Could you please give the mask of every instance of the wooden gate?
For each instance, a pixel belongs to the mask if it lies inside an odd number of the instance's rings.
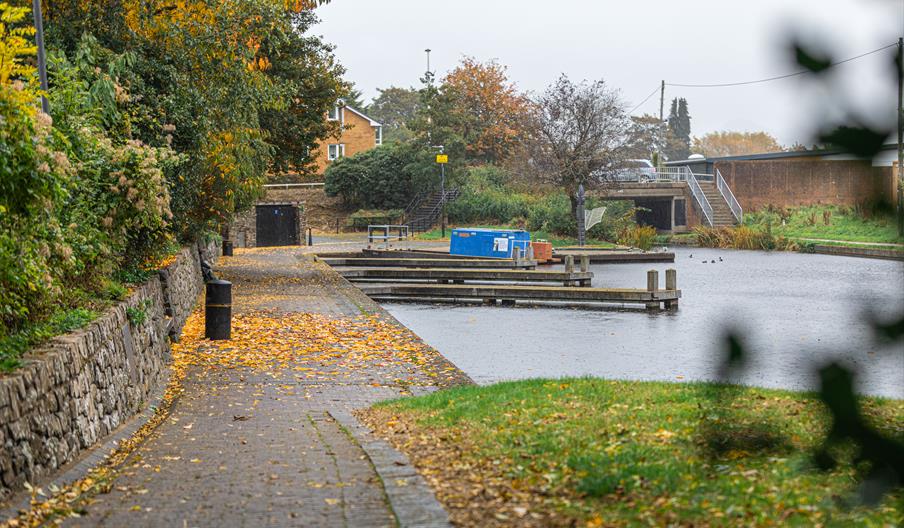
[[[256,210],[256,246],[261,247],[299,245],[298,221],[298,211],[295,205],[257,205]]]

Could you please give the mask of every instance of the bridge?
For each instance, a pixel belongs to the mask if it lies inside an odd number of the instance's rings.
[[[687,231],[694,225],[717,227],[737,225],[743,222],[743,210],[718,169],[714,174],[696,173],[686,166],[664,167],[654,173],[637,170],[624,171],[618,174],[596,193],[602,198],[632,200],[637,206],[649,210],[638,213],[638,221],[643,224],[651,225],[662,231],[677,232]]]

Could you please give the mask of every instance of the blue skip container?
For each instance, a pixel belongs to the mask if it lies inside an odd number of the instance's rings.
[[[530,233],[523,230],[499,230],[480,228],[457,228],[452,230],[450,248],[450,254],[457,255],[490,258],[512,258],[514,247],[520,248],[522,257],[526,255],[530,244]]]

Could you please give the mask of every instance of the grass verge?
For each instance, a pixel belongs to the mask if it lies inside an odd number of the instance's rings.
[[[904,524],[902,495],[890,497],[873,509],[852,505],[853,468],[849,465],[824,474],[814,470],[807,452],[820,442],[827,428],[827,415],[813,395],[751,388],[726,387],[735,394],[726,406],[715,407],[712,397],[717,385],[611,381],[586,379],[532,380],[481,387],[464,387],[378,405],[360,415],[371,428],[408,454],[436,492],[458,526],[662,526],[861,525],[888,526]],[[864,399],[863,411],[880,429],[900,435],[904,427],[904,401]]]
[[[822,206],[814,206],[786,209],[768,208],[744,215],[744,225],[765,229],[770,224],[775,235],[790,238],[810,238],[853,242],[904,243],[904,239],[898,236],[894,214],[880,209],[872,209],[860,207]]]

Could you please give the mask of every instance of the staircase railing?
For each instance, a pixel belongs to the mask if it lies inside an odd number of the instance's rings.
[[[422,192],[415,195],[405,208],[404,211],[404,215],[405,219],[410,218],[413,213],[417,210],[429,194]]]
[[[714,216],[713,209],[695,176],[691,170],[686,167],[686,180],[693,196],[703,213],[704,218],[709,226],[713,228],[714,222],[713,220]]]
[[[732,213],[739,225],[743,223],[743,211],[739,203],[718,169],[716,169],[716,186],[729,206]]]
[[[412,214],[419,213],[414,217],[408,216],[407,221],[409,228],[412,233],[424,232],[432,228],[435,224],[442,212],[443,205],[455,200],[461,195],[461,190],[453,188],[439,193],[439,198],[429,212],[423,215],[417,206]],[[428,194],[428,198],[434,196]]]

